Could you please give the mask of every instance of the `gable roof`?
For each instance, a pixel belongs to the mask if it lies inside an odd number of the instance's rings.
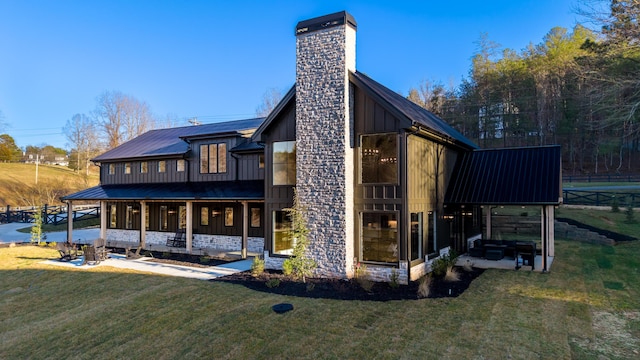
[[[437,116],[377,82],[360,72],[350,72],[350,81],[357,87],[365,92],[397,117],[405,120],[409,123],[418,127],[439,137],[443,137],[457,144],[469,149],[477,149],[478,146]],[[253,135],[253,141],[261,141],[262,133],[271,126],[271,124],[286,107],[291,101],[295,101],[295,84],[283,98]]]
[[[471,149],[477,149],[478,146],[452,127],[439,117],[402,96],[377,82],[361,72],[350,73],[350,80],[361,89],[374,98],[384,107],[392,112],[397,117],[410,121],[412,125],[416,125],[429,132],[431,132],[438,136],[444,137],[458,144]]]
[[[557,145],[549,146],[477,150],[465,153],[454,174],[454,178],[449,187],[445,196],[445,203],[456,204],[514,205],[559,204],[561,200],[561,147]]]
[[[203,136],[213,136],[225,134],[241,134],[248,131],[252,131],[259,127],[263,122],[263,118],[240,120],[209,124],[153,130],[147,132],[124,143],[119,146],[96,157],[92,161],[98,162],[140,158],[179,156],[184,154],[190,149],[186,140]]]

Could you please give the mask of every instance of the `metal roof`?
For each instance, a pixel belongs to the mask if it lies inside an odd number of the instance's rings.
[[[362,89],[376,95],[378,99],[386,103],[386,108],[395,109],[403,117],[414,123],[434,132],[438,135],[451,139],[455,142],[471,149],[477,149],[478,146],[452,127],[439,117],[379,83],[362,73],[357,71],[351,73],[351,80]]]
[[[239,181],[200,182],[190,183],[162,183],[140,184],[102,185],[97,186],[60,198],[64,201],[87,200],[264,200],[264,180],[244,180]]]
[[[241,134],[247,131],[252,131],[258,128],[263,122],[263,118],[250,119],[183,127],[152,130],[126,142],[117,147],[102,154],[91,161],[101,162],[137,158],[160,157],[165,156],[176,156],[184,154],[189,150],[188,144],[183,138],[202,136],[208,135],[213,136],[221,134],[231,134],[236,133]]]
[[[454,173],[454,177],[445,196],[445,203],[452,204],[522,205],[535,204],[559,204],[561,200],[561,149],[559,145],[549,146],[498,149],[476,150],[464,154],[462,159]]]

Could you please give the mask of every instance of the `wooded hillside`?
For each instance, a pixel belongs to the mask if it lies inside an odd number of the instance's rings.
[[[36,165],[20,163],[0,163],[0,208],[8,205],[15,206],[33,206],[47,204],[60,204],[60,196],[84,189],[98,184],[100,177],[96,174],[85,175],[77,173],[67,167],[38,165],[38,181],[36,185]]]

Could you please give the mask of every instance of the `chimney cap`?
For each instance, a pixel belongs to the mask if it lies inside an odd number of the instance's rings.
[[[339,12],[299,22],[296,27],[296,35],[299,35],[316,31],[328,28],[347,24],[357,30],[357,23],[352,15],[345,11]]]

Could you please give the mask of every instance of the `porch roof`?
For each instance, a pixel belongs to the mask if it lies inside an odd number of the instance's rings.
[[[183,183],[168,183],[101,185],[62,197],[62,201],[91,200],[264,200],[264,180],[250,180],[248,181],[230,181]]]
[[[445,203],[452,204],[521,205],[553,205],[561,203],[562,198],[561,177],[561,149],[559,145],[549,146],[477,150],[464,154],[454,174],[454,178],[445,195]]]

